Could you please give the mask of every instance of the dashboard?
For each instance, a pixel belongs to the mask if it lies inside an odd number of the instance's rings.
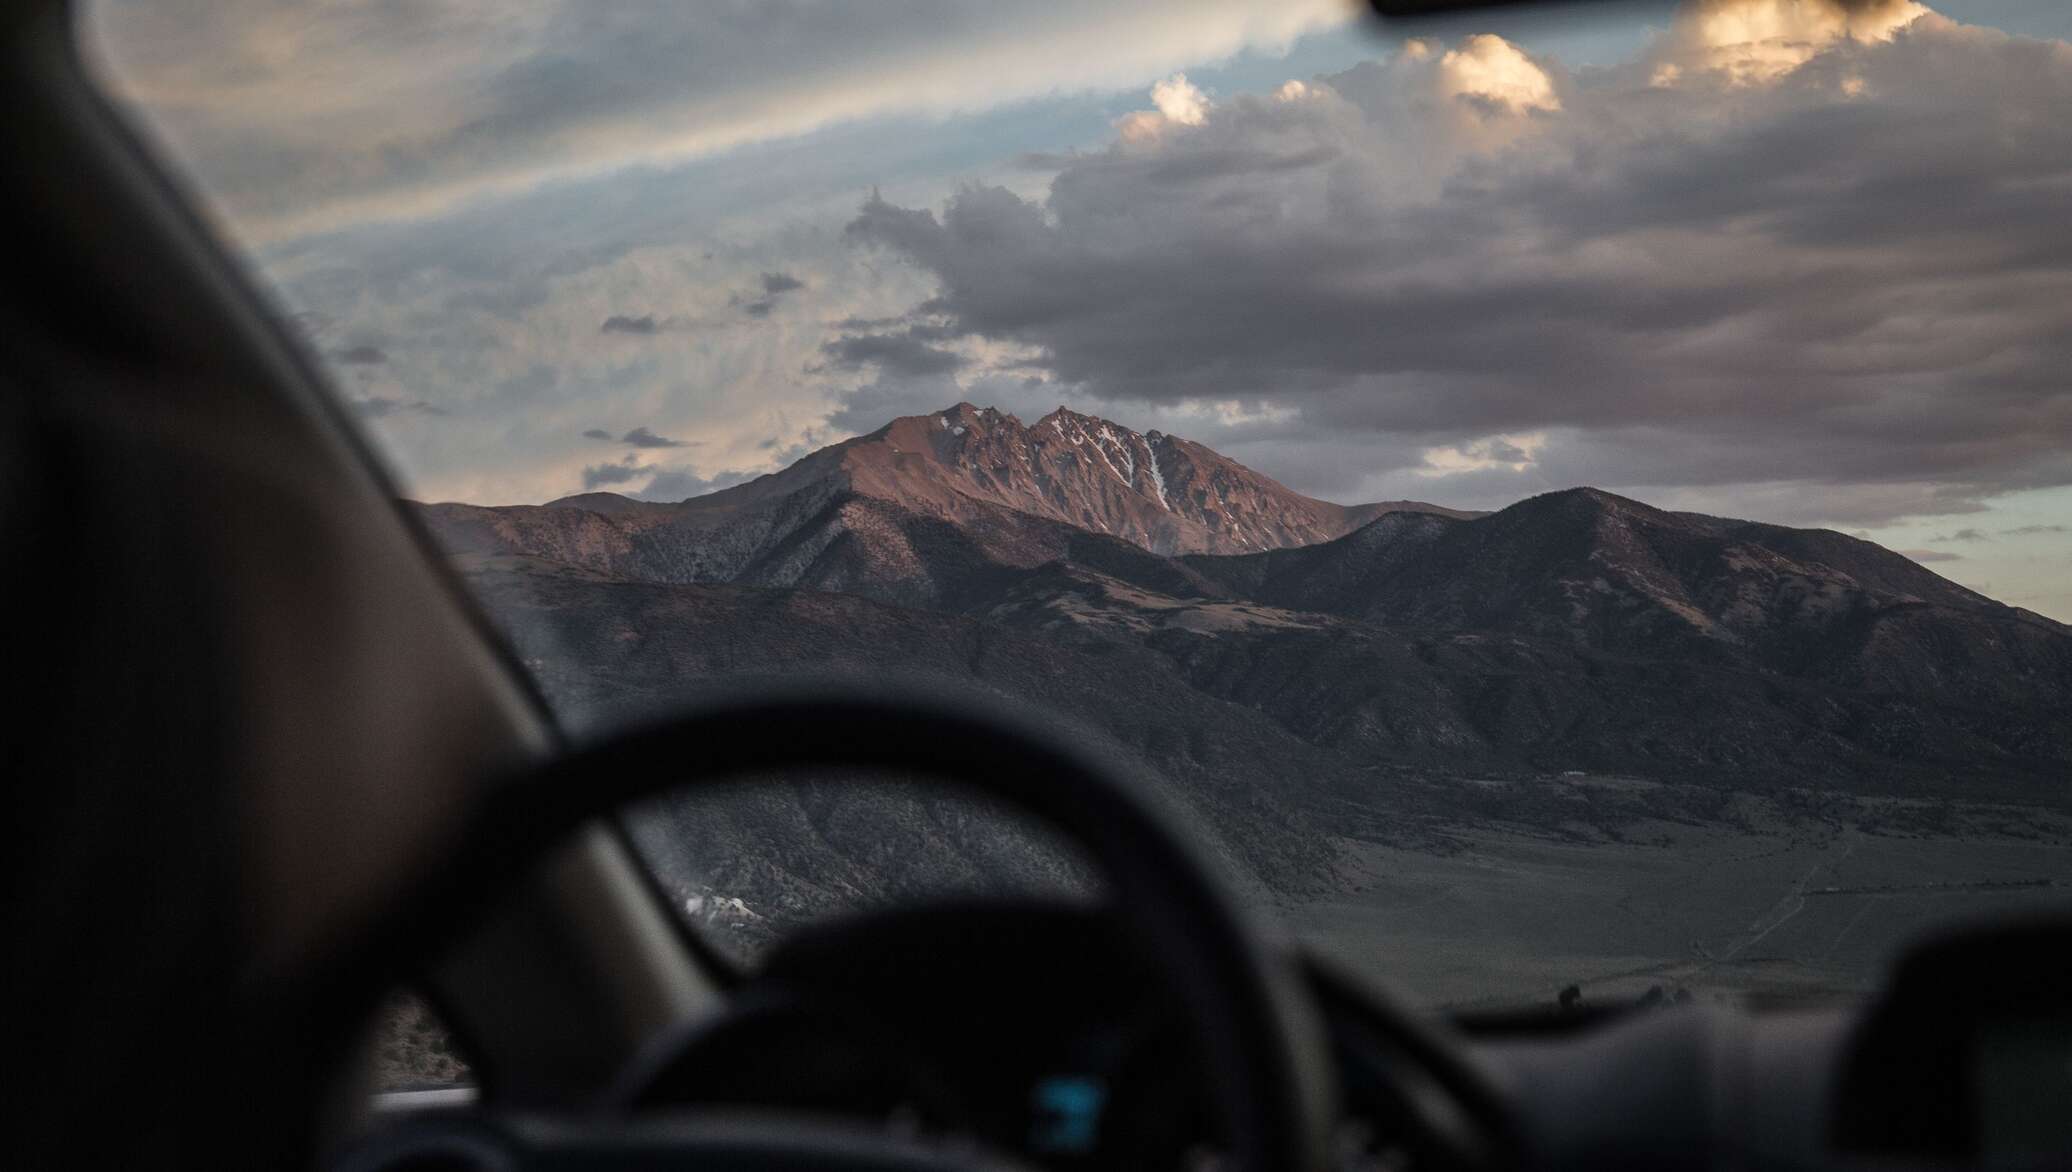
[[[832,1114],[901,1131],[970,1139],[1062,1169],[1185,1167],[1212,1154],[1216,1140],[1178,1018],[1108,917],[1064,907],[938,907],[843,921],[779,946],[724,1015],[657,1044],[650,1061],[626,1081],[624,1101],[637,1110],[696,1104]]]
[[[827,925],[778,948],[721,1016],[659,1041],[621,1085],[620,1104],[644,1112],[691,1105],[832,1115],[906,1134],[972,1142],[1056,1169],[1211,1169],[1219,1166],[1224,1141],[1177,1010],[1113,919],[1087,907],[990,903],[906,910]],[[1337,1133],[1338,1161],[1347,1168],[1459,1166],[1451,1137],[1427,1135],[1429,1107],[1407,1100],[1396,1072],[1402,1061],[1379,1018],[1368,1021],[1358,998],[1330,977],[1314,978],[1345,1094]]]
[[[1903,964],[1888,995],[1874,1003],[1776,1009],[1690,1005],[1477,1026],[1472,1035],[1426,1033],[1359,983],[1306,961],[1303,976],[1328,1034],[1341,1090],[1334,1162],[1339,1169],[1684,1167],[1723,1159],[1746,1168],[2035,1166],[2072,1150],[2072,1028],[2066,925],[2055,922],[1944,940]],[[620,1086],[619,1105],[649,1111],[695,1105],[831,1115],[906,1136],[971,1143],[1055,1169],[1216,1169],[1224,1142],[1178,1014],[1114,919],[1091,907],[986,903],[903,910],[826,925],[779,947],[719,1017],[658,1041]]]

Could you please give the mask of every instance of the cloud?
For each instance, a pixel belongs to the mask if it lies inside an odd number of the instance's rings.
[[[1907,549],[1896,551],[1907,557],[1922,563],[1945,563],[1963,560],[1961,555],[1945,551]]]
[[[620,442],[639,448],[676,448],[688,446],[687,442],[658,435],[645,426],[638,426],[623,434]]]
[[[387,356],[385,352],[376,346],[363,344],[346,347],[335,352],[334,357],[339,363],[349,365],[374,365],[386,362]]]
[[[729,304],[738,308],[745,314],[754,318],[764,318],[769,316],[784,294],[804,288],[806,283],[792,275],[780,272],[766,272],[761,275],[760,282],[762,292],[760,296],[736,294],[730,298]]]
[[[1210,104],[1204,92],[1188,80],[1184,74],[1177,73],[1154,84],[1151,89],[1151,97],[1156,110],[1171,123],[1197,127],[1205,121]]]
[[[381,419],[403,414],[442,417],[449,413],[445,410],[424,400],[404,401],[394,397],[372,395],[351,400],[351,405],[363,416],[373,419]]]
[[[2072,45],[2015,39],[1927,15],[1899,25],[1893,5],[1850,4],[1836,33],[1783,73],[1660,84],[1647,63],[1567,77],[1494,39],[1424,46],[1307,83],[1293,97],[1237,95],[1206,109],[1198,126],[1067,157],[1043,197],[972,185],[932,208],[866,199],[847,232],[935,277],[927,308],[956,335],[1033,354],[1049,380],[1097,400],[1152,410],[1206,400],[1273,406],[1281,440],[1402,439],[1445,452],[1542,435],[1529,464],[1498,460],[1493,446],[1423,490],[1517,491],[1521,478],[1684,490],[1719,501],[1733,491],[1862,525],[1920,513],[1972,511],[1994,494],[2072,481],[2072,241],[2062,228],[2072,129]],[[1719,33],[1704,17],[1770,12],[1764,5],[1708,5],[1677,23],[1661,52]],[[1418,465],[1369,481],[1367,491],[1415,489]],[[1301,466],[1265,470],[1300,480]]]
[[[1478,34],[1465,38],[1459,45],[1438,58],[1437,73],[1441,93],[1450,98],[1479,98],[1512,113],[1534,110],[1555,111],[1562,107],[1549,75],[1516,46],[1494,34]]]
[[[1177,73],[1155,83],[1149,92],[1155,110],[1134,112],[1121,118],[1117,124],[1118,132],[1125,141],[1147,141],[1155,138],[1171,126],[1199,126],[1205,121],[1211,104],[1205,93],[1186,78],[1184,74]],[[1041,159],[1032,159],[1033,164],[1041,165]]]
[[[600,328],[601,333],[610,334],[615,333],[637,335],[654,335],[661,327],[657,318],[651,314],[636,316],[614,314],[605,318]]]
[[[638,464],[637,457],[629,456],[619,462],[585,466],[581,474],[583,488],[587,491],[606,486],[629,483],[651,474],[655,470]]]
[[[833,323],[834,328],[847,332],[865,332],[880,331],[909,324],[913,320],[907,315],[872,317],[849,316]]]
[[[667,333],[681,333],[722,328],[728,323],[711,315],[698,316],[681,314],[661,315],[652,313],[638,314],[613,313],[603,319],[598,332],[602,334],[616,334],[637,337],[650,337]],[[565,267],[576,269],[589,268],[588,262],[578,263],[564,262]],[[729,298],[729,305],[739,305],[740,299],[737,295]],[[522,285],[525,278],[514,275]],[[548,275],[564,275],[550,270]],[[530,306],[511,306],[522,309]]]
[[[109,53],[182,164],[333,359],[347,343],[410,338],[381,364],[337,367],[380,413],[392,460],[426,496],[502,503],[561,494],[576,477],[567,447],[585,421],[668,420],[709,468],[765,469],[795,445],[967,398],[1034,415],[1059,402],[1202,439],[1298,488],[1347,500],[1412,495],[1484,507],[1564,484],[1601,483],[1678,507],[1827,525],[1976,510],[1997,491],[2066,482],[2065,305],[2063,51],[1924,16],[1901,28],[1791,35],[1795,65],[1739,76],[1707,55],[1749,39],[1698,35],[1687,19],[1626,66],[1579,71],[1505,41],[1432,41],[1321,78],[1305,63],[1266,79],[1258,56],[1206,84],[1219,57],[1333,13],[1184,0],[1148,11],[1103,4],[937,8],[922,0],[786,31],[778,8],[615,5],[603,16],[562,0],[506,5],[276,6],[252,0],[97,0],[86,19],[141,30]],[[1098,142],[1114,113],[1137,105],[1164,129],[1145,141]],[[826,344],[844,335],[889,335],[883,364]],[[470,427],[430,426],[410,404],[430,390]],[[1360,51],[1336,36],[1311,42],[1301,61]],[[1011,190],[978,187],[945,203],[954,182],[993,173]],[[858,217],[855,194],[877,181],[892,199]],[[653,335],[600,331],[611,316],[652,321]],[[1147,92],[1180,72],[1199,100]],[[1030,148],[1049,151],[1040,175],[1013,161]],[[811,293],[770,290],[772,276],[810,283]]]
[[[1682,11],[1670,35],[1657,47],[1653,77],[1659,84],[1671,84],[1696,72],[1716,73],[1732,84],[1747,85],[1774,81],[1800,67],[1837,42],[1874,43],[1888,41],[1931,10],[1913,0],[1699,0]]]
[[[1949,534],[1932,537],[1931,541],[1946,543],[1973,543],[1990,541],[1992,539],[1976,528],[1968,527],[1959,529]]]
[[[2023,536],[2061,534],[2072,531],[2072,527],[2061,524],[2030,524],[2001,530],[2002,535]]]
[[[675,502],[706,494],[754,479],[759,473],[743,471],[724,471],[709,477],[700,476],[689,470],[661,470],[635,495],[641,499],[669,502]]]
[[[581,473],[583,491],[589,491],[644,482],[639,488],[621,489],[626,495],[643,500],[674,502],[705,494],[753,479],[762,473],[736,470],[723,471],[707,477],[688,467],[672,467],[642,464],[638,456],[630,455],[617,462],[586,466]]]
[[[161,137],[191,159],[231,219],[268,241],[377,221],[419,219],[566,179],[695,158],[860,119],[977,111],[1060,93],[1122,88],[1190,64],[1288,44],[1304,33],[1345,23],[1357,14],[1347,0],[1296,0],[1263,8],[1248,0],[1171,0],[1127,6],[1096,0],[974,5],[944,0],[895,0],[889,4],[741,5],[725,1],[629,0],[602,11],[584,0],[539,0],[507,5],[426,4],[283,6],[269,0],[108,0],[87,9],[91,54],[116,91],[139,102]]]
[[[644,425],[635,427],[616,437],[610,432],[602,428],[585,429],[581,434],[585,438],[601,441],[620,443],[631,447],[645,449],[664,449],[696,446],[695,442],[665,437],[654,432],[648,427]]]
[[[950,374],[966,364],[964,358],[953,352],[924,342],[925,328],[910,327],[906,332],[852,334],[824,343],[821,350],[837,369],[858,370],[870,365],[889,376],[915,378]]]

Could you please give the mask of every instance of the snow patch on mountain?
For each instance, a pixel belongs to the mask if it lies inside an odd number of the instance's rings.
[[[1171,506],[1166,493],[1166,483],[1158,464],[1157,451],[1151,446],[1157,441],[1163,438],[1159,432],[1153,432],[1145,439],[1148,458],[1146,462],[1146,466],[1151,485],[1159,505],[1170,512]]]

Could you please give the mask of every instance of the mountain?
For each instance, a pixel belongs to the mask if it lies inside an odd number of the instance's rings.
[[[1350,877],[1338,845],[1350,837],[1437,852],[1458,849],[1460,829],[1497,824],[1583,842],[1665,824],[1769,825],[1778,814],[1830,816],[1834,810],[1905,833],[1945,828],[1951,796],[2021,804],[2058,801],[2072,760],[2072,706],[2063,705],[2065,678],[2023,706],[1952,703],[1927,695],[1796,678],[1696,657],[1611,655],[1564,637],[1391,630],[1347,618],[1227,599],[1172,597],[1063,561],[1025,572],[981,613],[951,614],[815,590],[629,582],[536,558],[465,556],[460,566],[571,728],[584,734],[672,709],[743,678],[829,672],[867,681],[908,672],[1057,712],[1104,737],[1192,818],[1192,833],[1241,880],[1278,897],[1338,890]],[[1015,884],[1032,872],[1032,853],[983,818],[900,791],[793,779],[722,802],[665,803],[643,846],[679,899],[746,902],[730,936],[757,943],[784,924],[904,893]],[[1643,781],[1585,788],[1553,775],[1573,770]],[[2000,805],[2001,825],[2020,826],[2019,810]]]
[[[1317,543],[1344,534],[1394,509],[1466,515],[1415,501],[1343,506],[1303,496],[1197,443],[1157,431],[1143,433],[1061,407],[1027,427],[1012,415],[963,403],[930,415],[901,418],[870,434],[818,452],[778,477],[839,476],[853,492],[928,515],[955,518],[973,501],[1002,506],[1126,540],[1158,554],[1250,552]]]
[[[918,671],[1058,710],[1111,737],[1200,818],[1221,853],[1258,882],[1285,892],[1331,884],[1340,836],[1443,843],[1445,825],[1491,819],[1568,834],[1577,826],[1734,817],[1738,792],[1780,802],[1965,798],[2063,804],[2072,767],[2072,628],[1972,592],[1893,552],[1843,535],[1665,510],[1590,488],[1547,493],[1484,516],[1411,503],[1344,508],[1303,498],[1197,445],[1060,411],[1029,427],[1000,412],[962,406],[893,423],[734,489],[671,505],[597,494],[531,507],[426,506],[423,512],[573,724],[592,727],[681,702],[721,679],[799,670]],[[936,813],[897,801],[841,812],[921,845],[940,873],[969,871],[994,845],[945,835]],[[1654,788],[1590,796],[1491,779],[1550,778],[1574,770],[1644,779]],[[792,793],[755,815],[759,833],[832,824],[818,797]],[[724,898],[778,898],[807,888],[745,873]]]
[[[1549,638],[1612,653],[1740,664],[1784,675],[1966,702],[2025,704],[2061,693],[2072,676],[2072,628],[1957,585],[1904,556],[1844,534],[1665,511],[1592,488],[1540,495],[1485,517],[1461,521],[1431,515],[1391,514],[1337,541],[1250,556],[1180,559],[1215,593],[1290,609],[1326,613],[1396,630],[1500,632]]]
[[[1379,516],[1405,511],[1459,518],[1473,515],[1413,501],[1344,506],[1305,497],[1201,445],[1155,431],[1146,434],[1061,408],[1030,426],[994,409],[960,404],[935,414],[897,419],[875,432],[819,450],[780,471],[729,489],[673,504],[637,501],[609,493],[582,494],[537,506],[483,507],[459,504],[425,505],[427,519],[451,548],[465,553],[540,556],[612,575],[655,582],[723,582],[842,591],[909,605],[957,606],[1003,569],[1027,569],[1062,558],[1097,564],[1149,554],[1247,552],[1315,543],[1340,536]]]
[[[1858,606],[1916,603],[1958,608],[2010,609],[1937,575],[1910,558],[1846,535],[1662,510],[1602,490],[1578,488],[1539,495],[1469,522],[1427,514],[1391,515],[1341,539],[1253,556],[1183,559],[1232,589],[1290,605],[1397,625],[1452,627],[1527,626],[1544,631],[1585,632],[1590,641],[1647,643],[1666,628],[1730,642],[1760,637],[1780,625],[1828,625]]]
[[[997,621],[1140,638],[1190,623],[1199,635],[1239,639],[1238,632],[1356,627],[1362,637],[1523,638],[1561,654],[1700,664],[1941,705],[2002,705],[2014,713],[2072,698],[2072,629],[1949,582],[1907,557],[1841,534],[1664,510],[1588,487],[1544,494],[1486,516],[1411,502],[1346,507],[1308,499],[1193,442],[1059,409],[1030,426],[998,410],[963,405],[898,420],[735,488],[669,505],[595,493],[534,507],[426,506],[424,516],[451,551],[469,556],[538,558],[620,581],[812,589]],[[1245,552],[1158,552],[1237,547]]]
[[[725,680],[807,671],[876,680],[890,673],[914,674],[1037,705],[1099,732],[1144,768],[1144,777],[1197,819],[1203,840],[1240,875],[1280,891],[1314,887],[1330,870],[1335,855],[1308,791],[1319,785],[1368,779],[1360,765],[1300,739],[1267,714],[1191,688],[1156,649],[1111,643],[1080,645],[980,620],[819,591],[731,586],[628,583],[536,559],[463,557],[462,571],[571,727],[585,733],[668,711]],[[798,795],[786,795],[762,815],[798,817]],[[814,818],[825,836],[842,818]],[[884,842],[857,848],[874,853],[883,869]]]
[[[1779,777],[2059,777],[2072,761],[2072,628],[1956,585],[1903,556],[1842,534],[1670,512],[1590,488],[1546,494],[1478,519],[1390,514],[1337,541],[1255,555],[1179,558],[1196,581],[1178,597],[1152,580],[1065,566],[1009,595],[991,614],[995,621],[1152,639],[1192,665],[1197,686],[1244,696],[1314,733],[1358,727],[1375,752],[1509,754],[1552,767],[1726,769]]]

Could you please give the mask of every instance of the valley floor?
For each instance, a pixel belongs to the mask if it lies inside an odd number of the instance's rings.
[[[1551,1003],[1565,985],[1579,984],[1586,1001],[1632,999],[1659,985],[1670,995],[1682,988],[1701,999],[1738,992],[1803,993],[1870,991],[1909,941],[1942,923],[1978,916],[2064,906],[2072,897],[2072,821],[2045,812],[2007,832],[1901,835],[1852,823],[1792,819],[1761,828],[1664,824],[1626,826],[1622,841],[1563,838],[1502,826],[1454,827],[1451,854],[1362,842],[1346,843],[1351,865],[1345,890],[1275,910],[1288,927],[1321,951],[1394,986],[1416,1003],[1466,1009]]]

